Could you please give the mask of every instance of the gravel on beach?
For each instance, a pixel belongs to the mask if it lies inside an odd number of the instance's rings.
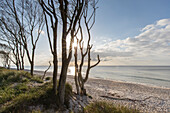
[[[88,100],[90,101],[88,102],[101,101],[107,101],[113,103],[114,103],[117,105],[121,105],[126,106],[130,108],[134,108],[138,109],[142,112],[157,113],[170,113],[170,88],[164,88],[151,86],[139,84],[124,82],[118,81],[114,81],[101,79],[89,78],[88,82],[85,85],[86,90],[88,95],[89,95],[93,98]],[[67,80],[73,87],[73,91],[75,91],[74,76],[68,75]],[[35,71],[35,74],[43,75],[43,72]],[[48,72],[47,75],[52,77],[52,73]]]

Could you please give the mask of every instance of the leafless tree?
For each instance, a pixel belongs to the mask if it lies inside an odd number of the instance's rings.
[[[67,70],[72,57],[72,48],[73,44],[77,29],[76,28],[78,24],[78,22],[81,17],[83,13],[83,10],[85,6],[85,0],[69,0],[71,1],[65,0],[59,0],[61,16],[62,20],[62,26],[63,30],[62,35],[62,65],[60,77],[59,82],[58,92],[59,100],[61,103],[62,106],[64,104],[65,86],[67,75]],[[66,41],[68,33],[70,33],[71,38],[70,43],[68,55],[67,54],[67,50]]]
[[[19,33],[19,29],[16,22],[14,18],[14,16],[13,12],[11,12],[9,5],[10,5],[9,2],[3,1],[2,3],[1,1],[0,10],[0,15],[1,13],[0,20],[0,32],[1,36],[0,39],[1,41],[6,42],[11,49],[12,53],[11,57],[9,57],[11,61],[15,64],[18,70],[20,69],[24,69],[24,59],[25,51],[22,44],[21,37],[20,38],[18,31]]]
[[[15,27],[13,24],[13,26],[17,32],[17,33],[12,35],[16,35],[17,34],[17,36],[12,36],[18,39],[14,42],[17,43],[13,46],[17,47],[18,45],[20,46],[16,49],[20,52],[16,52],[19,54],[24,54],[23,48],[25,49],[31,68],[30,72],[33,76],[35,51],[37,43],[40,37],[40,35],[44,25],[43,12],[38,2],[39,1],[33,0],[4,0],[4,8],[6,8],[9,10],[4,9],[3,12],[3,13],[5,12],[7,17],[3,16],[3,20],[5,17],[6,19],[11,21],[11,20],[15,22]],[[24,55],[21,55],[21,59],[22,63],[24,60],[22,56]],[[9,26],[8,23],[8,21],[6,21],[7,26]],[[9,29],[9,31],[11,31],[13,30]],[[16,61],[20,61],[21,60],[18,60]],[[10,32],[12,33],[14,32]],[[7,27],[6,28],[7,30]]]
[[[38,0],[43,9],[45,20],[47,34],[50,47],[51,52],[53,56],[53,67],[54,65],[53,70],[53,90],[56,95],[57,85],[57,80],[58,66],[57,51],[57,41],[58,33],[57,35],[58,25],[58,6],[59,8],[57,1],[53,0],[48,0],[48,3],[47,0]],[[50,30],[49,23],[51,25],[52,33],[52,37],[50,34]]]
[[[11,50],[12,55],[9,55],[12,57],[9,57],[10,59],[13,63],[14,64],[16,65],[17,69],[17,70],[22,69],[24,69],[24,59],[25,51],[22,45],[22,42],[19,40],[21,40],[17,32],[18,28],[17,30],[17,27],[15,27],[15,22],[9,19],[7,15],[6,16],[4,12],[2,13],[3,15],[0,19],[0,33],[1,35],[0,40],[7,43]]]
[[[91,56],[90,52],[91,54],[92,45],[90,43],[91,39],[91,35],[90,31],[93,26],[95,22],[95,17],[96,9],[97,9],[96,5],[98,1],[97,2],[93,1],[92,0],[91,4],[86,3],[86,4],[83,15],[84,19],[85,26],[88,36],[87,34],[88,38],[86,49],[84,47],[84,43],[83,39],[84,35],[82,34],[84,34],[82,29],[81,20],[79,20],[79,32],[80,30],[81,37],[79,40],[77,37],[77,45],[79,45],[80,52],[81,56],[80,64],[78,67],[77,59],[78,61],[77,56],[77,49],[79,48],[75,47],[75,54],[74,52],[75,60],[75,82],[77,91],[77,95],[78,94],[86,95],[86,90],[84,86],[84,85],[87,81],[89,76],[90,69],[96,66],[100,63],[100,59],[98,54],[97,58],[98,60],[95,64],[91,65]],[[82,70],[84,63],[85,58],[87,55],[87,68],[86,73],[84,79],[82,75]],[[88,10],[91,5],[93,10],[89,17],[88,16]],[[84,51],[85,49],[85,53]]]
[[[23,4],[19,5],[15,5],[18,3],[13,0],[13,9],[16,20],[18,25],[20,29],[20,35],[23,42],[24,47],[27,54],[28,60],[31,66],[31,70],[30,71],[31,75],[33,75],[34,68],[34,64],[35,52],[36,46],[43,28],[44,24],[43,13],[38,3],[38,1],[30,0],[25,0],[21,2]],[[31,43],[31,51],[29,48],[29,39]],[[21,9],[19,10],[17,12],[17,9]],[[21,15],[21,19],[20,17]],[[25,21],[25,25],[24,23]]]
[[[65,86],[67,75],[67,73],[68,67],[72,57],[72,46],[76,35],[78,30],[78,22],[81,18],[84,12],[85,5],[89,4],[89,1],[93,1],[91,0],[39,0],[39,2],[41,5],[44,11],[46,24],[47,32],[50,46],[51,52],[53,56],[53,63],[54,67],[53,74],[53,89],[55,93],[57,89],[58,91],[58,95],[60,104],[63,105],[64,105]],[[59,84],[58,89],[56,85],[57,83],[57,72],[58,67],[57,52],[57,41],[58,37],[57,33],[58,29],[58,23],[60,22],[62,34],[61,38],[62,46],[62,50],[61,48],[62,54],[62,63],[61,72],[59,80]],[[50,34],[49,21],[52,29],[53,35],[51,38]],[[68,49],[67,46],[68,42],[65,41],[68,40],[69,36],[71,37],[69,47]],[[51,39],[52,37],[53,41]]]

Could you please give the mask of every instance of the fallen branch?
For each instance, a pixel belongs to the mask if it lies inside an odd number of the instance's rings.
[[[46,73],[50,68],[51,66],[51,62],[49,60],[49,64],[48,68],[44,71],[44,76],[43,74],[42,81],[45,77]]]
[[[115,100],[119,100],[130,101],[134,102],[139,101],[137,102],[146,101],[148,99],[153,98],[153,96],[150,96],[144,99],[140,100],[136,99],[124,98],[116,98],[108,96],[99,96],[101,97]],[[159,97],[158,99],[160,99]],[[161,100],[162,100],[162,99],[161,98]]]

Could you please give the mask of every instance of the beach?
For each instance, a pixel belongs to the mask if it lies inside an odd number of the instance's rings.
[[[108,80],[92,78],[89,78],[87,83],[85,85],[86,90],[88,95],[89,95],[93,98],[89,98],[88,100],[89,104],[90,102],[99,101],[107,101],[113,103],[117,105],[121,105],[126,106],[130,108],[134,108],[138,109],[142,112],[157,113],[169,113],[170,111],[170,88],[166,88],[153,86],[146,85],[133,83],[124,82],[120,81]],[[74,76],[70,75],[68,75],[67,80],[67,82],[71,84],[73,88],[73,91],[75,91]],[[40,75],[43,75],[43,72],[41,71],[35,71],[34,75],[35,74]],[[48,76],[52,77],[52,73],[50,72],[48,72],[46,76]]]

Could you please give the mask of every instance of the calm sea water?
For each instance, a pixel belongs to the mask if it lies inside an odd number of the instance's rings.
[[[90,73],[90,77],[94,78],[98,78],[111,80],[122,81],[135,83],[151,85],[155,86],[166,87],[170,88],[170,66],[100,66],[92,68]],[[36,65],[35,70],[43,71],[47,69],[47,66],[37,66]],[[68,74],[74,75],[75,70],[74,67],[69,67]],[[85,67],[83,70],[83,73],[85,73]],[[51,71],[52,73],[52,68],[48,71]],[[28,69],[29,69],[29,67],[25,67]]]

